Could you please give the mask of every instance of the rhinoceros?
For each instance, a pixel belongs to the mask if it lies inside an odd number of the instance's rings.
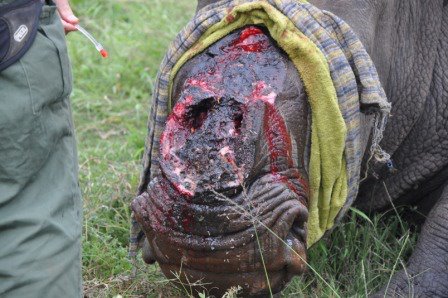
[[[261,296],[279,292],[292,277],[306,271],[307,225],[309,214],[309,171],[311,122],[309,98],[300,73],[289,58],[263,26],[247,26],[230,32],[183,64],[173,79],[170,102],[171,114],[166,118],[158,152],[152,159],[157,160],[158,172],[150,177],[147,171],[143,173],[140,195],[131,203],[134,214],[145,235],[142,258],[148,263],[158,262],[163,272],[171,278],[179,272],[182,280],[191,282],[201,280],[212,294],[220,295],[233,286],[242,286],[244,296]],[[309,0],[311,4],[342,19],[354,30],[372,59],[383,87],[393,107],[380,145],[391,157],[387,164],[371,162],[368,148],[372,141],[371,130],[373,123],[367,113],[360,130],[364,154],[359,155],[361,181],[354,205],[361,210],[381,210],[393,203],[417,205],[428,213],[418,241],[405,270],[396,273],[381,295],[408,295],[411,289],[416,296],[448,297],[448,51],[448,0]],[[198,11],[220,1],[198,0]],[[241,55],[241,51],[251,54]]]

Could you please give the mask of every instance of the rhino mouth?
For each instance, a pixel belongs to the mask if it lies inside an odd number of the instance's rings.
[[[242,286],[246,294],[263,293],[267,290],[265,270],[268,272],[271,290],[281,289],[292,276],[305,272],[306,224],[308,216],[307,205],[307,187],[298,178],[295,170],[292,169],[281,174],[265,173],[247,187],[241,187],[227,190],[223,193],[213,192],[204,192],[191,197],[181,192],[163,175],[152,180],[148,186],[148,190],[134,200],[132,207],[139,222],[144,230],[155,258],[166,275],[174,278],[180,274],[184,281],[202,281],[216,287],[215,291],[220,291],[236,285]]]
[[[248,189],[235,189],[236,194],[232,197],[216,192],[207,192],[190,198],[177,191],[166,178],[155,178],[149,185],[148,191],[137,198],[133,205],[137,213],[147,212],[148,216],[144,218],[145,225],[159,235],[165,235],[167,241],[174,245],[181,247],[199,251],[232,249],[236,246],[240,246],[254,241],[255,229],[259,235],[269,232],[275,232],[280,238],[284,239],[288,229],[285,227],[294,227],[293,232],[301,242],[305,242],[304,236],[306,221],[308,216],[307,205],[307,196],[305,191],[300,185],[301,192],[292,191],[277,175],[267,174],[252,183]]]

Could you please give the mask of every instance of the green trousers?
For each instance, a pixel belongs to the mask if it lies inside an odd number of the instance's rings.
[[[54,6],[44,6],[36,39],[29,51],[19,61],[0,73],[0,298],[53,297],[82,297],[81,278],[81,242],[82,204],[78,181],[78,165],[75,138],[69,96],[71,89],[71,75],[63,28]]]

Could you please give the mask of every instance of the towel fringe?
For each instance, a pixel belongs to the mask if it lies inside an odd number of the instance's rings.
[[[390,102],[385,102],[378,112],[374,115],[374,124],[372,130],[372,141],[370,149],[370,153],[371,157],[373,156],[376,162],[386,164],[391,162],[391,158],[390,154],[385,151],[381,148],[380,143],[383,137],[383,133],[386,127],[387,121],[390,114],[391,106]]]

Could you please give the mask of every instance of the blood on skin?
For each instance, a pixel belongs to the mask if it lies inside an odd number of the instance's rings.
[[[191,95],[187,95],[184,100],[179,102],[179,103],[174,106],[172,113],[177,119],[177,120],[181,120],[185,115],[185,114],[187,107],[187,106],[191,105],[191,104],[193,100],[193,96]]]
[[[181,213],[182,219],[182,226],[185,232],[187,233],[191,233],[192,231],[192,226],[194,218],[194,216],[188,206],[182,205],[182,209]]]
[[[232,23],[235,19],[235,17],[229,13],[231,12],[229,11],[227,16],[226,18],[227,22]]]
[[[166,233],[170,230],[166,226],[173,228],[176,224],[176,220],[174,219],[173,208],[173,204],[170,197],[170,187],[167,181],[164,179],[157,183],[154,187],[155,189],[151,188],[151,191],[155,192],[159,189],[161,190],[159,199],[163,205],[163,211],[156,207],[158,202],[153,202],[149,205],[151,209],[149,212],[152,214],[152,218],[160,220],[152,220],[151,225],[154,230],[159,233]],[[160,222],[161,218],[164,222]]]
[[[184,193],[180,191],[174,184],[170,184],[167,179],[163,179],[157,183],[156,188],[160,188],[162,191],[162,197],[164,208],[164,217],[156,207],[153,211],[158,219],[165,218],[166,222],[170,227],[170,229],[167,229],[159,222],[157,220],[153,222],[153,228],[157,230],[160,233],[166,233],[173,229],[176,229],[179,223],[183,226],[184,231],[188,233],[192,231],[192,226],[194,215],[188,206],[191,204],[191,197],[189,193]],[[180,204],[174,204],[171,197],[173,196],[173,190],[178,200],[181,198]]]
[[[257,82],[256,82],[254,87],[250,96],[246,97],[247,100],[252,101],[261,100],[271,106],[273,106],[274,105],[277,94],[273,91],[271,87],[266,84],[267,83],[263,81],[259,81]],[[267,93],[269,94],[264,94]]]
[[[236,185],[240,185],[243,184],[244,181],[238,166],[235,159],[234,152],[229,146],[224,146],[219,152],[220,154],[235,171],[238,174],[239,182],[240,183]]]
[[[240,49],[247,52],[261,52],[267,49],[269,45],[269,43],[265,36],[264,32],[260,29],[256,27],[250,26],[242,31],[238,39],[234,40],[230,45],[230,46],[223,49],[224,52],[228,52],[233,51]]]
[[[186,85],[189,86],[198,87],[202,89],[203,91],[208,92],[209,92],[215,95],[215,96],[219,94],[219,93],[210,83],[210,82],[204,79],[198,78],[189,78],[188,80],[187,78]]]
[[[182,184],[178,183],[173,183],[173,185],[179,193],[187,198],[192,198],[194,194],[192,191],[186,189]]]
[[[275,102],[276,94],[270,90],[264,81],[257,81],[254,87],[251,96],[246,99],[251,101],[262,100],[265,104],[265,112],[263,122],[263,128],[265,136],[267,140],[270,157],[270,167],[271,173],[276,175],[278,181],[286,185],[292,191],[301,197],[304,193],[287,178],[283,175],[279,175],[278,173],[289,169],[293,172],[294,178],[299,178],[301,175],[294,166],[291,154],[292,152],[292,144],[285,121],[276,108],[274,104]],[[301,184],[304,188],[307,193],[308,191],[308,184],[304,179],[300,179]]]
[[[292,191],[301,197],[308,192],[308,183],[302,177],[294,165],[291,154],[292,150],[291,140],[285,123],[282,117],[274,106],[267,103],[266,105],[263,124],[264,133],[267,140],[270,156],[270,167],[271,173],[275,175],[278,181],[284,184]],[[279,172],[289,170],[293,172],[294,179],[300,179],[300,184],[304,189],[302,190],[292,183],[286,176],[278,174]],[[286,164],[281,160],[286,160]]]

